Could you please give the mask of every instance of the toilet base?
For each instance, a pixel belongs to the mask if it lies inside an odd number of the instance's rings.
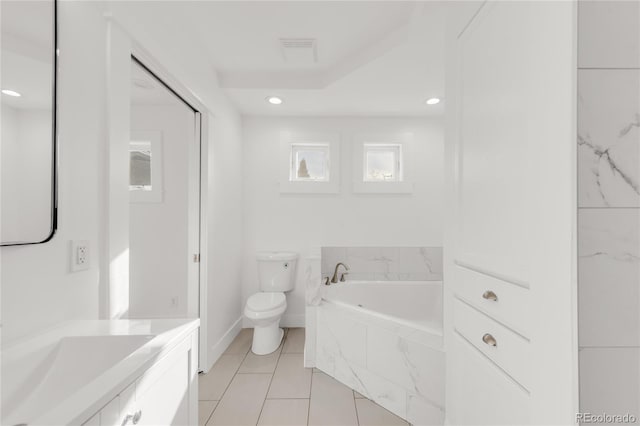
[[[252,345],[251,351],[255,354],[260,355],[266,355],[275,351],[280,346],[285,332],[279,326],[279,319],[267,325],[255,325],[254,329]]]

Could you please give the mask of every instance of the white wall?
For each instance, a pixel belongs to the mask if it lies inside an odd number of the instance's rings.
[[[107,97],[106,75],[107,19],[112,19],[122,27],[125,35],[142,47],[177,80],[189,89],[212,114],[208,142],[209,178],[208,201],[212,207],[204,221],[212,240],[209,245],[210,257],[203,259],[210,274],[206,285],[209,289],[208,352],[215,353],[215,347],[241,318],[240,247],[242,238],[241,205],[242,199],[241,124],[239,115],[218,87],[214,68],[204,57],[196,42],[177,31],[166,31],[169,23],[153,12],[153,8],[162,8],[164,2],[59,2],[59,45],[60,49],[59,98],[60,181],[59,188],[59,231],[52,241],[43,245],[2,248],[2,300],[3,342],[72,319],[94,319],[99,317],[99,298],[109,296],[99,292],[100,275],[108,274],[109,261],[101,250],[109,233],[127,234],[129,225],[107,229],[107,160],[109,151],[106,141],[108,119],[105,108]],[[90,270],[71,274],[69,270],[70,239],[90,240],[92,257]],[[130,52],[114,51],[121,56],[128,56]],[[125,84],[114,78],[111,84]],[[115,281],[129,278],[116,276]],[[122,49],[122,43],[111,48]]]
[[[130,280],[129,291],[130,297],[129,318],[186,317],[188,296],[187,263],[189,259],[188,244],[188,166],[189,144],[193,144],[194,113],[185,105],[168,106],[144,105],[133,105],[131,109],[131,131],[161,131],[162,161],[161,168],[163,193],[161,202],[134,202],[130,203],[129,240]],[[157,166],[152,156],[152,168]]]
[[[59,15],[60,70],[59,77],[59,229],[52,241],[41,245],[2,248],[2,338],[4,343],[23,335],[49,327],[65,320],[98,317],[98,283],[99,229],[104,216],[99,204],[99,198],[103,192],[101,173],[103,167],[102,150],[104,145],[105,57],[105,23],[99,2],[59,2]],[[91,266],[89,270],[73,273],[69,272],[70,243],[71,239],[85,239],[91,242]]]
[[[258,290],[255,252],[261,250],[294,250],[303,257],[313,254],[319,255],[320,246],[442,246],[443,178],[443,131],[440,121],[417,118],[244,118],[243,123],[244,151],[242,161],[245,173],[244,196],[244,226],[243,301]],[[354,134],[399,133],[413,132],[414,148],[414,190],[412,194],[353,194],[351,186],[351,140]],[[283,194],[279,193],[280,165],[280,142],[282,132],[301,133],[339,133],[341,137],[341,191],[337,194]],[[304,326],[304,282],[299,261],[295,290],[287,295],[288,307],[282,322],[285,326]]]

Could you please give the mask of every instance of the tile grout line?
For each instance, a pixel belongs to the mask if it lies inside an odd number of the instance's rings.
[[[309,426],[310,414],[310,408],[312,395],[313,383],[313,375],[314,377],[313,368],[312,371],[310,384],[309,399],[309,401],[307,413],[307,426]]]
[[[284,349],[285,342],[288,336],[289,329],[287,327],[284,332],[282,343],[282,347],[279,354],[278,353],[278,358],[270,379],[266,394],[262,404],[258,418],[256,421],[256,425],[258,424],[262,414],[270,389],[275,373]]]
[[[207,426],[208,423],[215,412],[219,407],[221,405],[220,403],[223,399],[228,389],[238,373],[238,371],[248,355],[251,351],[251,347],[249,347],[242,360],[239,364],[234,373],[231,379],[225,388],[225,389],[221,395],[216,406],[209,417],[209,418],[206,423],[205,421],[205,426]],[[220,356],[224,356],[224,354]]]
[[[358,425],[359,426],[360,426],[359,416],[358,411],[357,405],[356,403],[355,392],[352,388],[352,396],[354,407],[355,412],[356,414],[356,418]]]

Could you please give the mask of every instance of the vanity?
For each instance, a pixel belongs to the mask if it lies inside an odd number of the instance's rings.
[[[12,344],[2,350],[2,425],[197,425],[198,401],[197,384],[199,319],[161,319],[157,320],[104,320],[68,322],[47,331]]]

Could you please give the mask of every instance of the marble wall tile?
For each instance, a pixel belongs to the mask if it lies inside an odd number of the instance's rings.
[[[581,0],[578,7],[578,67],[583,68],[640,68],[640,1],[586,0]]]
[[[578,177],[579,207],[640,207],[640,70],[580,70],[578,75],[579,79],[578,122]]]
[[[350,269],[347,279],[352,280],[399,281],[441,281],[443,276],[442,269],[442,247],[322,247],[322,277],[333,276],[335,265],[339,262],[346,263]]]
[[[631,414],[640,419],[640,348],[582,348],[580,352],[580,411],[598,414],[606,413],[611,414]]]
[[[580,346],[640,346],[640,209],[580,209],[578,218],[579,234],[579,342]]]

